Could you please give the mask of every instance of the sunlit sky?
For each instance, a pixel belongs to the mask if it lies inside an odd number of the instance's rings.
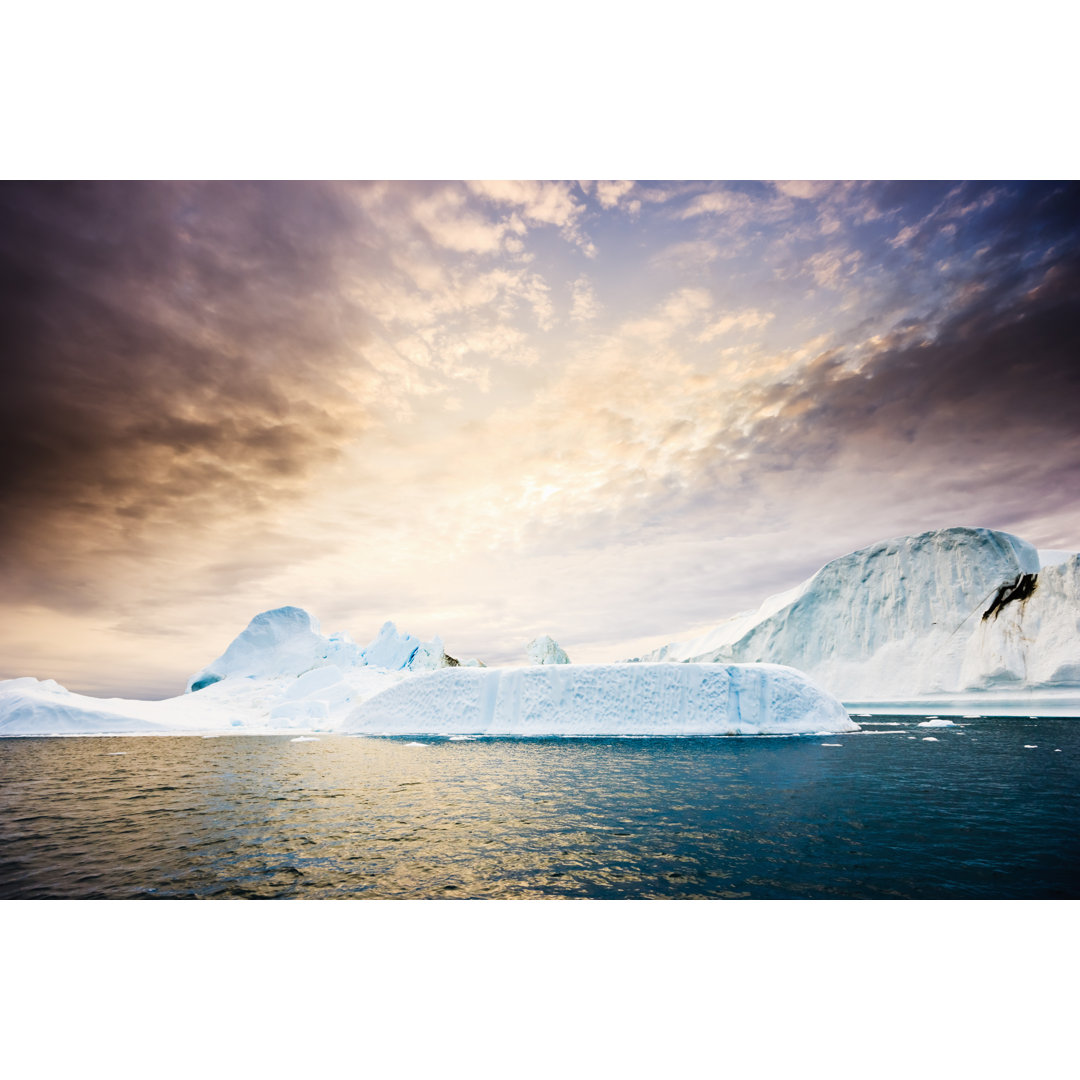
[[[517,182],[9,184],[0,186],[0,322],[3,332],[0,678],[35,674],[87,692],[158,696],[175,693],[261,610],[295,603],[365,645],[386,619],[425,639],[439,634],[452,656],[518,664],[531,637],[550,632],[577,662],[619,660],[704,628],[804,578],[829,559],[876,540],[958,523],[1008,529],[1043,547],[1080,549],[1079,185],[1061,183]]]

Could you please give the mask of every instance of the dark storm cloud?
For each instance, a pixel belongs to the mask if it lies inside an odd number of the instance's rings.
[[[843,349],[824,354],[792,381],[777,384],[764,393],[757,405],[772,416],[755,424],[737,450],[753,454],[756,466],[804,473],[826,467],[844,454],[849,462],[862,455],[867,463],[889,462],[900,485],[907,469],[935,459],[941,462],[939,483],[964,492],[976,487],[985,503],[1006,500],[1014,517],[1039,511],[1057,500],[1074,500],[1080,487],[1080,256],[1076,241],[1076,217],[1065,215],[1073,227],[1057,233],[1054,255],[1033,268],[1017,262],[1001,269],[1000,276],[975,275],[973,294],[952,308],[935,328],[911,325],[853,372]],[[1061,197],[1060,205],[1076,205],[1075,189]]]
[[[361,343],[365,327],[340,285],[354,256],[356,225],[347,194],[332,186],[294,185],[53,183],[0,185],[0,503],[0,559],[22,571],[75,547],[114,547],[134,542],[140,521],[165,517],[182,506],[193,515],[243,514],[283,496],[314,468],[334,455],[339,444],[363,418],[335,381],[343,365],[363,362],[341,349]]]

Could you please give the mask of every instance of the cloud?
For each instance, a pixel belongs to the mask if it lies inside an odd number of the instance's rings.
[[[773,313],[761,311],[757,309],[747,309],[742,311],[726,313],[709,324],[698,336],[697,340],[701,342],[709,342],[734,330],[749,330],[763,328],[769,324],[774,317]]]
[[[789,180],[787,181],[775,181],[774,186],[783,195],[799,199],[817,199],[828,193],[833,183],[826,181]]]
[[[559,228],[565,238],[581,247],[587,255],[595,256],[596,248],[581,231],[579,221],[586,207],[574,198],[573,187],[569,182],[512,180],[508,181],[471,181],[468,186],[473,193],[495,204],[513,206],[525,222],[537,225],[552,225]]]
[[[596,181],[596,197],[601,206],[606,209],[611,209],[617,206],[621,200],[633,190],[635,181],[627,180],[617,180],[615,181]]]
[[[584,322],[592,320],[600,313],[601,309],[592,281],[586,275],[582,275],[571,284],[571,301],[570,318],[572,322]]]
[[[708,240],[682,241],[669,245],[651,257],[652,264],[659,267],[669,266],[677,269],[701,272],[720,256],[720,249],[716,244]]]
[[[378,380],[363,360],[367,321],[340,290],[338,274],[351,259],[345,237],[356,225],[335,187],[317,185],[9,184],[0,195],[0,322],[6,334],[0,369],[0,496],[5,504],[0,546],[9,591],[30,592],[44,575],[63,593],[63,572],[91,550],[133,550],[146,529],[189,513],[196,531],[222,513],[258,514],[303,490],[305,479],[334,459],[341,445],[371,425]]]
[[[152,648],[175,684],[221,649],[255,612],[284,602],[309,606],[327,625],[368,639],[388,616],[416,634],[442,634],[451,652],[514,661],[528,636],[550,630],[580,659],[627,656],[618,643],[701,627],[796,581],[841,552],[886,536],[963,521],[1009,528],[1049,546],[1074,546],[1080,525],[1070,493],[1080,466],[1076,362],[1078,184],[834,185],[822,191],[750,184],[636,184],[615,205],[642,217],[600,213],[600,185],[419,183],[345,185],[10,185],[0,189],[0,376],[1,569],[5,600],[1,649],[16,673],[63,677],[85,650],[82,684],[99,687],[104,665]],[[605,247],[582,274],[588,206]],[[139,661],[129,675],[142,686],[153,665]]]
[[[931,334],[909,333],[885,342],[853,370],[841,350],[823,354],[796,376],[759,393],[760,418],[744,433],[740,448],[750,453],[766,445],[775,467],[802,473],[832,469],[855,472],[879,469],[890,475],[892,488],[906,488],[906,504],[936,500],[978,523],[1016,523],[1038,516],[1080,467],[1080,416],[1072,404],[1080,397],[1080,365],[1076,364],[1075,327],[1080,311],[1080,261],[1074,256],[1047,269],[1036,287],[1008,291],[990,288],[970,293]]]
[[[815,253],[805,260],[804,266],[817,285],[834,290],[840,289],[848,278],[857,272],[861,256],[859,252],[834,249]]]

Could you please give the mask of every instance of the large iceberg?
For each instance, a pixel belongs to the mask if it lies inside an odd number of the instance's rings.
[[[159,701],[97,698],[69,691],[54,681],[29,678],[0,681],[0,735],[79,734],[173,734],[215,732],[259,733],[293,729],[335,731],[355,705],[415,671],[429,671],[447,662],[441,641],[423,642],[387,622],[366,649],[359,648],[346,633],[323,635],[315,618],[302,608],[287,606],[258,614],[218,658],[189,678],[184,695]]]
[[[696,639],[673,643],[642,657],[642,661],[767,662],[790,665],[804,672],[853,709],[949,707],[1007,713],[1072,712],[1080,705],[1080,556],[1054,552],[1044,567],[1035,548],[1017,536],[985,529],[951,528],[877,543],[829,563],[801,585],[766,600],[757,610],[734,616]]]
[[[345,722],[344,731],[374,734],[465,734],[519,736],[568,735],[733,735],[834,733],[860,730],[839,702],[792,668],[767,664],[723,665],[663,664],[551,665],[501,669],[447,669],[401,681],[356,707]]]

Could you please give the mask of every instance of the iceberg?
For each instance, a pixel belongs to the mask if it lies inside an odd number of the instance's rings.
[[[289,675],[297,676],[315,667],[335,660],[355,663],[361,659],[357,647],[339,636],[328,638],[319,633],[319,622],[306,611],[297,607],[287,606],[261,613],[252,619],[246,629],[233,640],[223,654],[189,679],[185,692],[195,692],[228,678],[265,678]]]
[[[21,735],[132,734],[163,732],[168,729],[150,719],[131,713],[130,706],[135,703],[114,699],[97,699],[71,693],[55,681],[24,677],[0,682],[0,735],[7,736]]]
[[[1074,714],[1080,705],[1080,556],[1048,551],[1045,565],[1033,545],[1005,532],[957,527],[882,542],[833,560],[801,585],[766,600],[757,610],[733,616],[699,638],[667,645],[640,659],[732,663],[768,662],[789,665],[803,671],[854,711],[953,711],[1027,715],[1037,708],[1043,715]]]
[[[536,665],[569,664],[570,660],[565,651],[548,635],[542,635],[527,643],[526,652],[530,663]]]
[[[722,665],[660,664],[544,665],[520,668],[447,669],[406,679],[359,704],[346,719],[343,730],[350,733],[533,736],[564,735],[730,735],[838,733],[860,730],[838,701],[797,670],[772,664]]]
[[[183,695],[159,701],[97,698],[71,692],[53,681],[28,678],[0,681],[0,735],[107,734],[190,734],[219,732],[264,733],[290,729],[334,731],[355,705],[408,673],[407,666],[395,670],[372,666],[347,634],[321,635],[317,619],[299,607],[283,607],[258,614],[217,659],[190,677]],[[407,665],[422,643],[386,625],[376,642],[411,642],[403,663]],[[443,654],[440,644],[426,646],[425,661],[430,664]]]
[[[393,671],[406,669],[429,670],[445,666],[446,658],[441,640],[437,637],[427,644],[410,634],[399,632],[392,621],[386,621],[376,637],[362,652],[363,662],[369,665]]]

